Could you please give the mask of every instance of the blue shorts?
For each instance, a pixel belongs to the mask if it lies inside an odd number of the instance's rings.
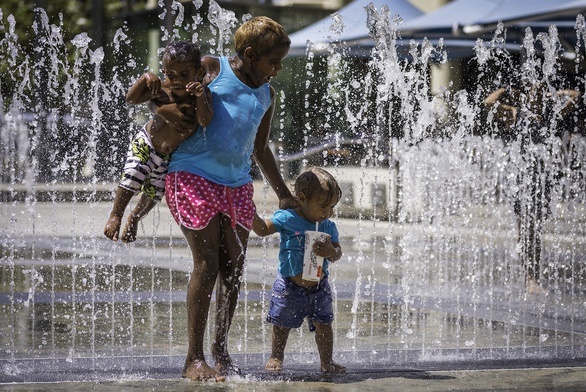
[[[270,323],[283,327],[290,328],[298,328],[303,324],[303,320],[307,317],[310,323],[310,329],[312,322],[327,325],[332,324],[334,317],[332,303],[333,303],[331,290],[327,276],[321,279],[318,285],[308,288],[301,287],[296,284],[290,279],[278,274],[272,288],[271,298],[269,312],[266,320]]]

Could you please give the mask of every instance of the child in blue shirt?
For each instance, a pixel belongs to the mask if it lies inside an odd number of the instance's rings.
[[[320,358],[321,372],[336,373],[346,373],[346,367],[333,362],[333,332],[332,328],[333,314],[331,290],[328,281],[328,264],[341,259],[342,251],[336,226],[329,218],[333,215],[333,209],[341,197],[341,189],[333,176],[323,169],[314,167],[307,170],[298,177],[295,183],[295,194],[298,204],[295,208],[276,211],[271,219],[265,221],[256,214],[253,224],[253,231],[260,236],[267,236],[279,231],[280,237],[279,265],[277,277],[272,289],[272,293],[267,321],[273,324],[271,357],[265,366],[266,370],[281,371],[283,362],[285,349],[290,330],[301,326],[306,316],[316,333],[315,338]],[[305,231],[316,230],[316,222],[318,231],[327,233],[330,237],[325,241],[316,241],[313,249],[316,255],[324,257],[324,262],[321,279],[317,281],[309,281],[302,278],[305,241]]]

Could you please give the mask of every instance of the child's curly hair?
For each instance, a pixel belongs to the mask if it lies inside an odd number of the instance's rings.
[[[302,193],[306,196],[307,200],[310,200],[315,197],[321,197],[326,196],[325,202],[328,203],[334,200],[339,201],[342,196],[342,192],[337,181],[330,173],[323,169],[318,167],[311,167],[298,176],[294,186],[295,194],[297,196]]]
[[[197,70],[201,65],[201,52],[199,47],[194,43],[187,41],[175,41],[168,44],[165,49],[162,58],[163,64],[169,62],[192,63]]]
[[[276,48],[285,47],[289,48],[291,42],[283,27],[272,19],[265,16],[259,16],[251,19],[239,27],[235,33],[234,38],[235,51],[240,58],[242,58],[246,49],[250,46],[257,56],[261,57],[271,52]]]

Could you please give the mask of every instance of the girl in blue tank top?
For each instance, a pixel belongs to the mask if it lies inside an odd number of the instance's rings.
[[[210,62],[220,61],[219,72],[215,79],[208,85],[212,93],[212,103],[214,112],[218,117],[218,121],[212,121],[206,128],[202,128],[186,141],[175,151],[169,166],[169,172],[185,171],[201,176],[218,184],[235,187],[250,183],[252,179],[250,174],[255,138],[262,119],[272,103],[271,94],[271,87],[267,82],[256,88],[250,87],[238,78],[227,57],[212,58]]]
[[[166,200],[172,214],[184,233],[192,254],[194,266],[189,281],[187,300],[188,333],[189,345],[182,376],[195,380],[223,379],[223,376],[240,372],[228,353],[227,338],[238,297],[248,238],[255,212],[250,171],[253,157],[280,200],[280,208],[294,207],[294,199],[280,174],[273,154],[268,145],[271,122],[275,104],[275,93],[269,82],[282,68],[282,61],[289,51],[290,41],[282,26],[267,17],[255,17],[239,27],[234,36],[236,55],[229,57],[206,56],[201,60],[207,72],[204,82],[211,89],[214,115],[209,125],[202,128],[180,146],[171,157],[166,183]],[[205,361],[203,343],[211,297],[216,281],[216,327],[211,350],[215,363],[215,370]],[[169,105],[157,108],[157,114],[169,121],[181,121],[182,115]]]

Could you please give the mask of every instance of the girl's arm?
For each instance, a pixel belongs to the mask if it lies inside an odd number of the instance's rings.
[[[204,86],[204,94],[200,97],[196,97],[196,115],[198,123],[204,127],[208,125],[211,121],[213,117],[212,101],[212,97],[210,89],[206,86]]]
[[[159,116],[174,128],[182,133],[188,131],[192,131],[197,129],[199,125],[195,120],[193,116],[190,116],[182,112],[176,102],[168,104],[157,105],[156,108],[155,114]]]
[[[498,101],[502,95],[506,92],[506,89],[502,87],[498,89],[489,94],[484,101],[484,105],[491,106],[498,102]]]
[[[188,92],[194,97],[195,103],[195,112],[197,123],[205,127],[209,124],[213,116],[213,109],[211,103],[212,96],[209,88],[205,85],[199,82],[190,82],[186,87]]]
[[[256,162],[270,185],[275,192],[279,199],[279,208],[284,209],[295,207],[295,200],[280,173],[274,156],[269,146],[270,127],[275,105],[275,93],[271,86],[271,96],[272,102],[270,107],[265,114],[259,126],[255,141],[253,155]]]
[[[204,68],[205,72],[204,77],[202,81],[203,84],[208,85],[216,78],[220,71],[220,63],[219,58],[214,56],[206,55],[201,59],[201,63]]]
[[[262,237],[274,234],[276,230],[271,220],[264,220],[256,213],[253,222],[253,230],[257,235]]]

